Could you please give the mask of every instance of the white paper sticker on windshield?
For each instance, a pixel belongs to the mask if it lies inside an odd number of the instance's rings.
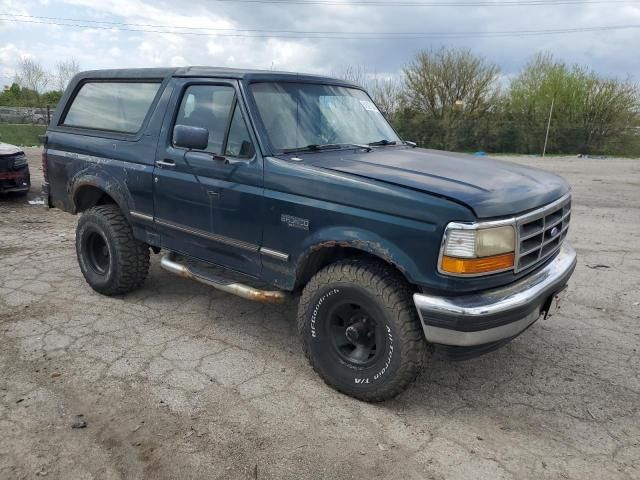
[[[369,111],[378,112],[378,110],[374,103],[370,101],[366,100],[360,100],[360,102],[365,109]]]

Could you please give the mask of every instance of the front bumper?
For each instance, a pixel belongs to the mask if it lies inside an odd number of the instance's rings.
[[[28,191],[30,188],[30,173],[28,167],[17,170],[12,170],[0,171],[0,193],[21,192]]]
[[[426,339],[431,343],[456,347],[472,347],[497,345],[517,336],[537,320],[550,303],[553,296],[565,287],[576,266],[577,258],[575,250],[565,241],[556,257],[544,267],[515,283],[495,289],[467,295],[444,297],[425,294],[414,294],[414,301],[420,317]]]

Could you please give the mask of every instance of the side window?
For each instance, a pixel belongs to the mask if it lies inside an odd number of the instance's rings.
[[[134,133],[140,130],[160,86],[158,82],[91,81],[83,84],[73,100],[61,125],[111,131],[126,133]]]
[[[236,106],[233,115],[229,131],[225,153],[225,155],[244,159],[251,159],[255,154],[255,150],[240,108],[237,104]]]
[[[185,125],[206,128],[209,132],[209,143],[206,151],[217,154],[221,154],[227,125],[235,93],[233,88],[228,86],[206,85],[194,85],[188,87],[184,94],[175,124]]]

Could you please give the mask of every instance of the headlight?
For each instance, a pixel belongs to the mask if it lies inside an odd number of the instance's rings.
[[[515,230],[512,224],[495,226],[495,223],[464,224],[452,223],[447,226],[440,256],[439,269],[442,273],[461,276],[487,274],[512,269],[514,265],[515,255]]]
[[[27,159],[26,157],[23,153],[22,155],[16,156],[13,161],[13,168],[19,168],[23,167],[27,165]]]

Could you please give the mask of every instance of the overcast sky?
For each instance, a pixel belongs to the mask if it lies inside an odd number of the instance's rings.
[[[468,37],[455,38],[353,39],[355,32],[380,35],[390,32],[491,32],[545,30],[640,25],[640,1],[614,1],[595,3],[591,0],[573,5],[548,5],[554,0],[533,0],[547,5],[511,6],[468,6],[483,0],[466,0],[467,6],[400,6],[401,3],[432,3],[436,0],[294,0],[290,4],[245,0],[144,1],[140,0],[0,0],[0,83],[10,83],[20,56],[34,57],[49,68],[62,59],[75,58],[83,69],[135,66],[204,65],[277,69],[330,74],[342,72],[348,66],[358,66],[381,75],[395,75],[420,49],[436,48],[442,45],[469,48],[498,64],[507,78],[517,72],[535,52],[547,51],[568,62],[586,65],[606,75],[640,80],[640,28],[556,35],[488,38]],[[270,38],[264,30],[303,32],[335,32],[343,38]],[[166,26],[191,27],[180,31],[199,34],[167,33]],[[53,25],[53,22],[85,25],[81,27]],[[117,28],[111,24],[92,22],[128,23]],[[372,1],[392,6],[371,6]],[[315,1],[315,5],[300,5],[305,1]],[[130,30],[161,30],[155,33]],[[437,0],[447,3],[457,3],[452,0]],[[263,35],[248,39],[247,35]]]

